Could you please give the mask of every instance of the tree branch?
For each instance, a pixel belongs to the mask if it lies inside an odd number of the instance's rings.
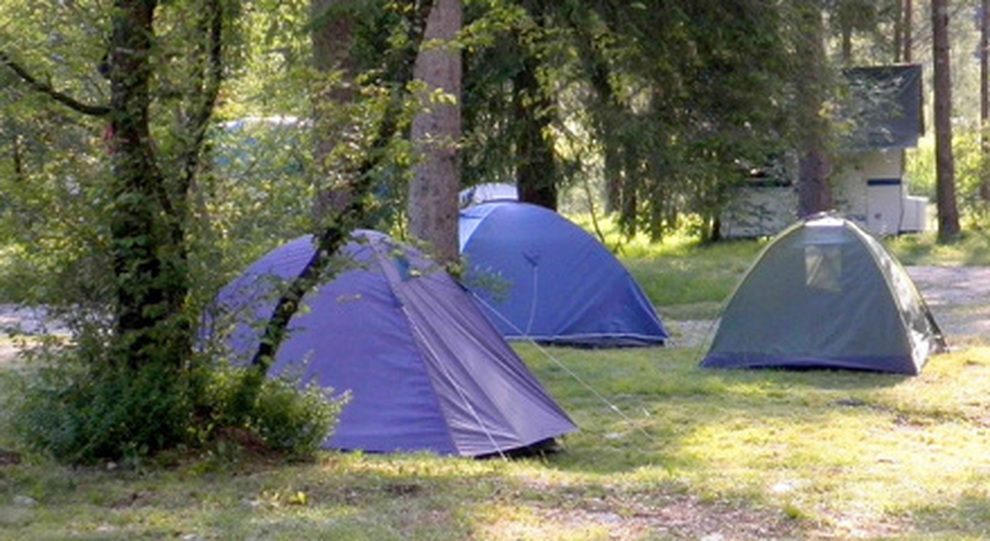
[[[266,373],[274,361],[274,357],[286,336],[288,324],[299,308],[306,293],[322,280],[326,278],[325,271],[332,257],[348,240],[351,233],[365,217],[367,212],[368,196],[374,188],[373,172],[382,159],[382,153],[399,127],[404,94],[408,84],[413,78],[413,66],[423,38],[426,22],[433,2],[424,2],[418,5],[414,3],[410,16],[409,39],[411,46],[395,53],[394,57],[388,59],[387,72],[394,75],[394,93],[387,107],[370,147],[366,152],[357,168],[357,174],[349,190],[347,203],[315,237],[315,251],[298,276],[294,278],[278,301],[272,315],[266,325],[259,346],[250,363],[258,369],[254,372],[255,382]]]
[[[10,58],[4,51],[0,51],[0,65],[5,65],[25,82],[33,89],[47,95],[56,101],[80,113],[92,116],[100,117],[108,115],[111,110],[108,106],[86,104],[79,101],[62,92],[56,90],[49,84],[41,81],[34,77],[23,67]]]
[[[193,135],[184,153],[182,178],[177,189],[180,198],[191,188],[199,165],[201,149],[205,140],[206,128],[215,108],[223,77],[223,14],[221,0],[208,0],[201,26],[206,39],[206,52],[198,51],[199,55],[205,55],[205,66],[201,65],[200,59],[196,59],[197,71],[197,92],[193,99],[192,111],[187,126],[187,133]]]

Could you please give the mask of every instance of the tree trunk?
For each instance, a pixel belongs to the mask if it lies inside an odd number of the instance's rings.
[[[895,10],[893,29],[893,54],[892,61],[896,64],[902,61],[903,44],[904,42],[903,35],[904,29],[903,0],[897,0],[897,4]]]
[[[462,5],[460,0],[435,0],[427,20],[423,45],[415,62],[414,77],[426,84],[419,96],[421,109],[412,122],[411,134],[419,160],[409,190],[408,210],[410,231],[412,235],[431,244],[439,262],[448,263],[458,260],[458,192],[460,181],[457,146],[460,135],[460,111],[462,64],[460,50],[454,42],[462,25]],[[438,98],[438,92],[454,99]]]
[[[843,66],[850,66],[852,62],[852,38],[853,30],[852,25],[848,22],[844,20],[841,30],[841,62]]]
[[[322,224],[335,212],[339,212],[349,204],[356,164],[347,162],[348,156],[336,151],[350,138],[356,136],[349,109],[356,96],[354,84],[354,65],[350,50],[353,39],[353,16],[340,7],[342,0],[311,0],[311,40],[313,55],[313,66],[319,76],[313,98],[314,159],[317,178],[317,189],[314,211],[315,223]]]
[[[557,172],[553,143],[549,136],[552,103],[541,86],[537,74],[540,63],[527,43],[527,32],[542,32],[547,7],[544,2],[537,0],[523,0],[521,4],[535,24],[536,30],[523,30],[516,35],[516,48],[521,59],[521,66],[513,78],[514,121],[519,130],[516,141],[516,179],[520,200],[553,210],[557,210]]]
[[[174,327],[174,318],[179,312],[188,290],[182,242],[182,224],[177,222],[163,176],[158,168],[149,128],[151,55],[154,11],[157,3],[152,0],[116,0],[109,66],[111,89],[111,121],[114,182],[111,224],[111,237],[116,285],[116,308],[114,361],[134,369],[152,359],[180,366],[188,349],[188,338],[182,336],[183,329]]]
[[[822,114],[827,96],[828,81],[824,42],[824,28],[821,9],[817,2],[799,8],[801,20],[800,29],[804,39],[799,38],[796,52],[799,56],[800,63],[807,68],[796,75],[797,102],[797,115],[799,135],[799,176],[797,185],[798,199],[798,214],[801,218],[832,209],[832,197],[828,179],[831,172],[831,161],[828,149],[828,142],[830,130],[830,120]]]
[[[373,172],[384,158],[389,144],[399,130],[406,96],[404,91],[413,79],[414,73],[415,53],[423,42],[425,22],[432,10],[424,4],[403,14],[408,18],[407,35],[411,48],[402,50],[392,57],[384,72],[394,75],[393,96],[389,101],[372,140],[356,166],[352,184],[348,186],[348,201],[332,208],[332,219],[326,220],[316,237],[314,254],[276,302],[275,307],[262,333],[262,338],[251,362],[255,368],[233,400],[243,404],[252,403],[268,370],[274,361],[275,355],[286,337],[288,325],[300,307],[304,295],[327,277],[327,268],[332,257],[347,241],[351,232],[366,219],[368,198],[374,188]]]
[[[520,130],[516,143],[516,181],[521,201],[539,205],[552,210],[557,210],[557,199],[556,164],[552,141],[547,137],[550,121],[549,109],[551,105],[541,87],[536,74],[537,60],[527,55],[522,64],[522,69],[513,77],[513,96],[515,121]]]
[[[990,203],[990,49],[990,9],[990,0],[982,0],[980,26],[981,30],[980,47],[980,107],[981,121],[980,126],[981,160],[981,181],[979,187],[980,199],[985,203]]]
[[[952,150],[950,53],[948,30],[948,10],[946,0],[932,0],[932,10],[934,77],[934,113],[936,152],[936,193],[939,231],[938,236],[940,241],[945,242],[953,240],[958,234],[960,230],[955,190],[954,165]]]
[[[904,63],[913,63],[913,0],[903,0],[903,24],[902,35],[903,53],[902,57]]]

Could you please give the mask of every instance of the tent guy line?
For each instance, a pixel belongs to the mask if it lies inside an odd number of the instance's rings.
[[[637,424],[635,419],[626,414],[621,408],[610,400],[555,356],[545,347],[524,333],[517,326],[491,307],[487,302],[474,292],[470,291],[475,300],[488,308],[508,325],[520,334],[521,339],[533,345],[538,351],[562,370],[579,384],[586,389],[609,409],[653,442],[657,443],[661,441]]]

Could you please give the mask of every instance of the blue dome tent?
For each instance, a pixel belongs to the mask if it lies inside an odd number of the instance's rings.
[[[467,262],[466,282],[479,298],[491,320],[507,339],[530,339],[542,343],[599,347],[644,346],[662,344],[668,337],[653,307],[632,276],[604,246],[584,230],[560,215],[542,207],[513,201],[498,201],[472,206],[461,211],[459,223],[460,249]]]
[[[576,429],[572,422],[552,399],[476,306],[469,294],[438,266],[380,233],[358,232],[336,260],[337,277],[306,295],[304,307],[290,322],[289,336],[278,351],[272,375],[291,369],[302,370],[304,380],[316,379],[321,385],[352,394],[335,431],[324,447],[374,452],[425,451],[444,455],[477,456],[505,453],[538,445]],[[226,340],[237,362],[246,362],[256,350],[264,323],[274,310],[280,286],[299,274],[314,252],[312,236],[294,240],[263,257],[221,291],[216,303],[218,313],[205,327],[218,321],[234,321]]]

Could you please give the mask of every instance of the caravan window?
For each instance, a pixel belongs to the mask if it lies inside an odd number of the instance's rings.
[[[808,287],[836,292],[841,291],[841,277],[842,263],[840,247],[836,245],[810,245],[805,247],[806,283]]]

